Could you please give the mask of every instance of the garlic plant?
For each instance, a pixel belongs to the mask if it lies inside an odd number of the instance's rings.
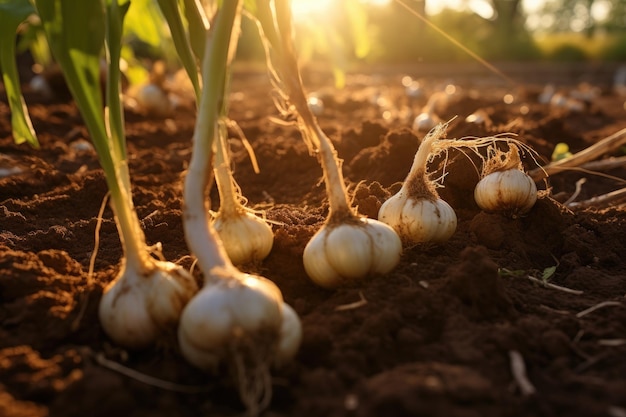
[[[266,257],[272,249],[274,236],[270,225],[257,212],[245,207],[243,197],[231,171],[227,135],[228,127],[235,128],[243,141],[247,143],[243,133],[237,124],[226,116],[226,103],[223,103],[222,117],[216,119],[215,146],[215,160],[214,174],[220,198],[220,207],[210,220],[222,243],[231,262],[237,265],[260,261]],[[177,52],[193,87],[197,105],[201,100],[201,84],[196,63],[202,60],[204,40],[191,34],[204,33],[209,26],[206,14],[208,10],[195,6],[185,10],[190,35],[187,34],[177,2],[173,0],[157,0],[162,12],[168,23]],[[255,159],[252,165],[258,170]]]
[[[264,41],[268,66],[272,81],[282,101],[277,106],[285,115],[296,116],[298,127],[311,152],[319,156],[329,201],[329,215],[324,225],[314,235],[304,249],[303,261],[306,272],[313,282],[323,287],[332,288],[372,275],[388,273],[398,264],[402,251],[402,243],[396,232],[389,226],[379,221],[362,217],[349,205],[346,188],[341,170],[341,164],[332,143],[319,126],[305,95],[293,43],[291,12],[289,0],[275,0],[272,8],[269,0],[257,0],[256,14],[258,27]],[[295,114],[289,114],[290,109],[295,109]]]
[[[105,288],[99,307],[100,322],[106,334],[116,343],[129,349],[141,349],[174,335],[182,308],[197,290],[196,282],[188,272],[174,263],[153,258],[133,204],[124,125],[124,115],[120,98],[120,58],[123,21],[130,5],[129,1],[117,0],[106,2],[79,2],[68,0],[43,1],[36,0],[35,5],[49,45],[84,121],[99,158],[111,197],[111,204],[123,251],[120,272]],[[101,63],[103,50],[106,58],[106,99],[103,104],[100,81]]]
[[[427,171],[427,164],[431,155],[432,146],[445,132],[446,124],[440,124],[427,135],[422,141],[415,156],[411,169],[399,192],[394,195],[384,202],[379,210],[378,219],[392,227],[406,243],[432,242],[439,243],[448,240],[456,230],[457,222],[456,214],[450,205],[438,196],[435,182],[431,180]]]
[[[29,0],[14,0],[10,2],[5,1],[0,4],[0,46],[0,72],[7,100],[11,114],[11,125],[13,137],[16,144],[27,143],[36,148],[40,147],[36,136],[21,89],[21,84],[16,59],[16,46],[17,30],[35,11],[34,5]],[[35,76],[32,80],[38,80]],[[37,91],[32,85],[33,91]]]
[[[221,127],[225,122],[225,105],[228,74],[238,39],[243,0],[234,0],[223,3],[214,17],[211,29],[202,28],[206,35],[201,71],[202,83],[197,119],[194,131],[192,155],[184,183],[183,225],[188,246],[197,259],[198,265],[204,276],[204,286],[185,307],[181,316],[178,331],[180,349],[186,360],[200,369],[216,371],[220,364],[227,364],[238,384],[241,399],[252,416],[268,405],[271,393],[270,365],[283,363],[291,359],[298,349],[302,333],[300,321],[295,313],[283,300],[281,292],[273,282],[260,276],[243,273],[233,265],[213,225],[209,220],[207,190],[210,185],[216,146],[220,146]],[[189,46],[177,45],[181,48]]]
[[[262,218],[258,216],[251,210],[242,204],[242,198],[230,168],[226,140],[226,127],[222,123],[219,128],[218,143],[217,142],[215,176],[220,198],[220,207],[213,219],[213,225],[223,243],[230,260],[236,265],[260,261],[268,256],[272,248],[274,236],[270,225]]]
[[[484,161],[481,178],[476,187],[474,193],[475,200],[479,207],[488,212],[502,212],[513,215],[519,215],[524,214],[531,210],[537,199],[537,188],[531,177],[524,172],[520,159],[518,147],[512,143],[508,143],[509,148],[508,152],[504,152],[493,146],[488,149],[488,158]]]

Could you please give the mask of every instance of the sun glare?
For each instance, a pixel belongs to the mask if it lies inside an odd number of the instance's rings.
[[[301,20],[316,15],[320,15],[331,12],[332,7],[339,1],[337,0],[292,0],[291,3],[292,13],[295,20]],[[383,7],[388,5],[394,0],[360,0],[360,3],[377,7]]]
[[[333,0],[292,0],[291,3],[292,13],[295,19],[301,19],[311,15],[318,14],[328,11]]]

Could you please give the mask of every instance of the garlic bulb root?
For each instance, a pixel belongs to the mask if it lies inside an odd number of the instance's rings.
[[[183,311],[179,328],[179,341],[183,355],[194,365],[199,368],[212,371],[216,370],[221,359],[228,356],[235,345],[242,344],[244,340],[259,337],[263,339],[272,334],[276,340],[280,331],[282,297],[275,286],[265,279],[255,278],[242,273],[242,276],[236,279],[221,281],[215,284],[205,286],[191,301]],[[259,343],[258,346],[268,345]]]
[[[201,369],[216,372],[220,364],[225,361],[229,364],[239,388],[242,401],[246,406],[250,414],[265,407],[271,396],[271,383],[269,369],[272,363],[284,363],[295,355],[301,342],[302,332],[300,321],[297,315],[283,300],[280,290],[273,282],[262,277],[243,273],[233,268],[227,268],[231,271],[212,271],[218,275],[230,274],[231,278],[219,279],[216,283],[205,286],[188,304],[182,314],[178,331],[179,343],[182,354],[189,363]]]

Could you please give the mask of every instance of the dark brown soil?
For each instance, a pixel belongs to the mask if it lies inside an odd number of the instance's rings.
[[[267,117],[275,115],[265,74],[236,76],[230,110],[254,148],[262,172],[255,175],[243,145],[233,140],[236,177],[251,206],[265,210],[274,224],[275,244],[270,256],[259,265],[241,267],[275,281],[302,319],[304,338],[295,362],[273,373],[273,401],[263,416],[359,416],[463,416],[623,416],[626,412],[626,216],[624,206],[570,210],[561,204],[574,193],[576,180],[586,176],[579,201],[623,187],[625,167],[605,172],[621,180],[578,172],[561,173],[538,185],[552,194],[542,197],[527,216],[514,218],[480,212],[471,196],[478,177],[465,158],[453,156],[441,194],[454,208],[459,218],[458,230],[446,244],[407,247],[397,268],[386,276],[373,277],[337,291],[321,290],[307,279],[301,259],[304,246],[326,217],[327,207],[319,163],[309,153],[295,128],[273,124]],[[45,99],[27,91],[27,99],[42,149],[13,144],[5,96],[0,104],[0,168],[20,167],[22,172],[0,178],[0,417],[152,416],[236,416],[245,412],[228,375],[210,376],[187,365],[176,350],[158,348],[129,353],[111,343],[98,323],[97,306],[103,288],[118,271],[121,249],[110,209],[105,210],[93,286],[88,286],[88,272],[99,208],[107,190],[95,153],[75,146],[88,135],[72,103]],[[411,120],[425,99],[404,97],[399,75],[382,77],[352,76],[345,91],[318,90],[326,106],[319,122],[336,145],[354,201],[362,214],[375,218],[381,202],[393,193],[407,174],[421,135],[410,131]],[[626,127],[623,98],[606,89],[580,112],[555,109],[536,101],[542,86],[507,88],[467,82],[439,114],[444,119],[453,118],[447,137],[482,136],[510,132],[532,147],[547,161],[556,143],[567,142],[574,152]],[[161,242],[166,259],[192,266],[182,231],[181,210],[182,177],[190,156],[195,111],[184,106],[167,118],[127,112],[127,133],[135,201],[149,244]],[[524,396],[511,371],[511,352],[520,353],[535,393]],[[177,385],[158,388],[110,368],[113,363]],[[548,282],[582,292],[574,294],[532,283],[528,276],[538,277],[556,265]],[[490,117],[484,125],[468,124],[463,119],[479,108]],[[580,312],[606,301],[614,302],[580,317]],[[388,98],[389,107],[381,110],[375,98]],[[358,309],[337,308],[364,299]],[[430,79],[425,86],[432,91],[440,82]],[[506,93],[514,94],[511,105],[502,100]],[[391,119],[382,118],[382,110],[390,111]],[[214,208],[219,203],[213,190]]]

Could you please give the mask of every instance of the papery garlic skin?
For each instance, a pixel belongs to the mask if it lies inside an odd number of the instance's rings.
[[[414,243],[422,243],[426,242],[441,243],[446,241],[456,232],[457,222],[457,217],[452,207],[445,201],[439,198],[433,199],[408,197],[406,192],[400,191],[382,204],[379,210],[378,219],[392,227],[404,241]]]
[[[398,235],[390,226],[373,219],[361,218],[353,222],[341,223],[337,225],[325,225],[314,235],[305,248],[303,256],[304,266],[308,275],[317,285],[327,288],[335,288],[352,280],[363,278],[368,275],[387,273],[395,267],[400,259],[402,251],[402,244]]]
[[[509,169],[502,171],[497,171],[483,177],[476,186],[474,193],[475,201],[481,209],[490,212],[509,212],[513,214],[524,214],[531,210],[537,199],[537,188],[532,178],[522,171],[518,169]]]
[[[215,371],[220,363],[234,353],[256,352],[260,349],[268,349],[267,352],[258,352],[261,356],[265,354],[274,355],[268,360],[273,360],[278,357],[285,361],[288,355],[293,355],[297,351],[301,338],[301,330],[297,316],[288,318],[288,329],[283,328],[283,318],[285,307],[280,291],[274,283],[261,277],[237,272],[237,279],[225,279],[213,284],[205,286],[186,306],[181,317],[178,330],[179,344],[182,354],[189,363],[201,369]]]
[[[228,216],[218,215],[213,224],[221,239],[228,255],[233,264],[238,265],[262,260],[268,256],[273,246],[274,235],[270,225],[262,219],[247,210],[243,212]]]
[[[106,287],[99,305],[99,317],[101,325],[108,336],[118,345],[131,349],[143,349],[149,347],[161,338],[175,335],[176,327],[182,311],[185,306],[198,290],[195,280],[185,269],[173,263],[153,260],[154,267],[147,274],[142,274],[138,269],[125,267],[120,275]]]

